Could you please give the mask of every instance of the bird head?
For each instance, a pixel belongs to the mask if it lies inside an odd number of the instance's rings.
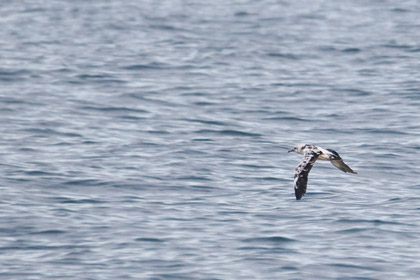
[[[303,151],[307,145],[308,144],[297,144],[294,148],[288,151],[289,153],[291,152],[295,152],[301,154],[303,154]]]

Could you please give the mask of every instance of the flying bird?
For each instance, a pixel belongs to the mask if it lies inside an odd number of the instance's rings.
[[[304,155],[303,161],[297,166],[295,170],[294,181],[294,186],[296,199],[299,201],[306,192],[309,172],[312,168],[313,164],[318,160],[326,160],[330,161],[333,165],[342,171],[348,173],[358,174],[354,171],[347,165],[346,165],[342,159],[336,151],[329,149],[325,149],[321,147],[313,145],[305,144],[299,144],[289,151]]]

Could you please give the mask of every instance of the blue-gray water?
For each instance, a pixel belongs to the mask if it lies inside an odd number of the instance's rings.
[[[0,10],[0,279],[288,279],[420,279],[420,189],[418,164],[420,147],[420,3],[416,1],[272,1],[255,1],[31,1],[18,0],[2,3]],[[298,142],[315,144],[336,150],[359,175],[344,174],[327,162],[317,162],[311,172],[307,194],[300,202],[294,199],[293,172],[301,159],[301,155],[285,153]]]

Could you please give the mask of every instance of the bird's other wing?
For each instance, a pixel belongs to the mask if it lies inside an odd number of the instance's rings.
[[[295,172],[294,179],[294,183],[295,195],[297,200],[300,200],[305,193],[306,193],[308,178],[309,173],[312,168],[313,165],[318,158],[321,152],[320,151],[312,150],[307,150],[304,155],[303,161],[296,167]]]
[[[347,173],[347,172],[355,174],[357,174],[357,172],[353,171],[349,166],[345,164],[343,160],[341,158],[337,159],[331,160],[331,163],[336,167],[342,171]]]

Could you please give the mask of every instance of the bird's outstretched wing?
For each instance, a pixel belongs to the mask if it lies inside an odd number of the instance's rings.
[[[331,163],[336,167],[342,171],[347,173],[347,172],[355,174],[357,174],[357,172],[353,171],[349,166],[345,164],[343,160],[340,158],[332,160],[331,159]]]
[[[313,165],[318,158],[321,152],[320,151],[312,150],[306,150],[304,156],[303,161],[296,167],[295,172],[294,179],[294,183],[295,195],[297,200],[300,200],[305,193],[306,193],[308,178],[309,173],[312,168]]]

